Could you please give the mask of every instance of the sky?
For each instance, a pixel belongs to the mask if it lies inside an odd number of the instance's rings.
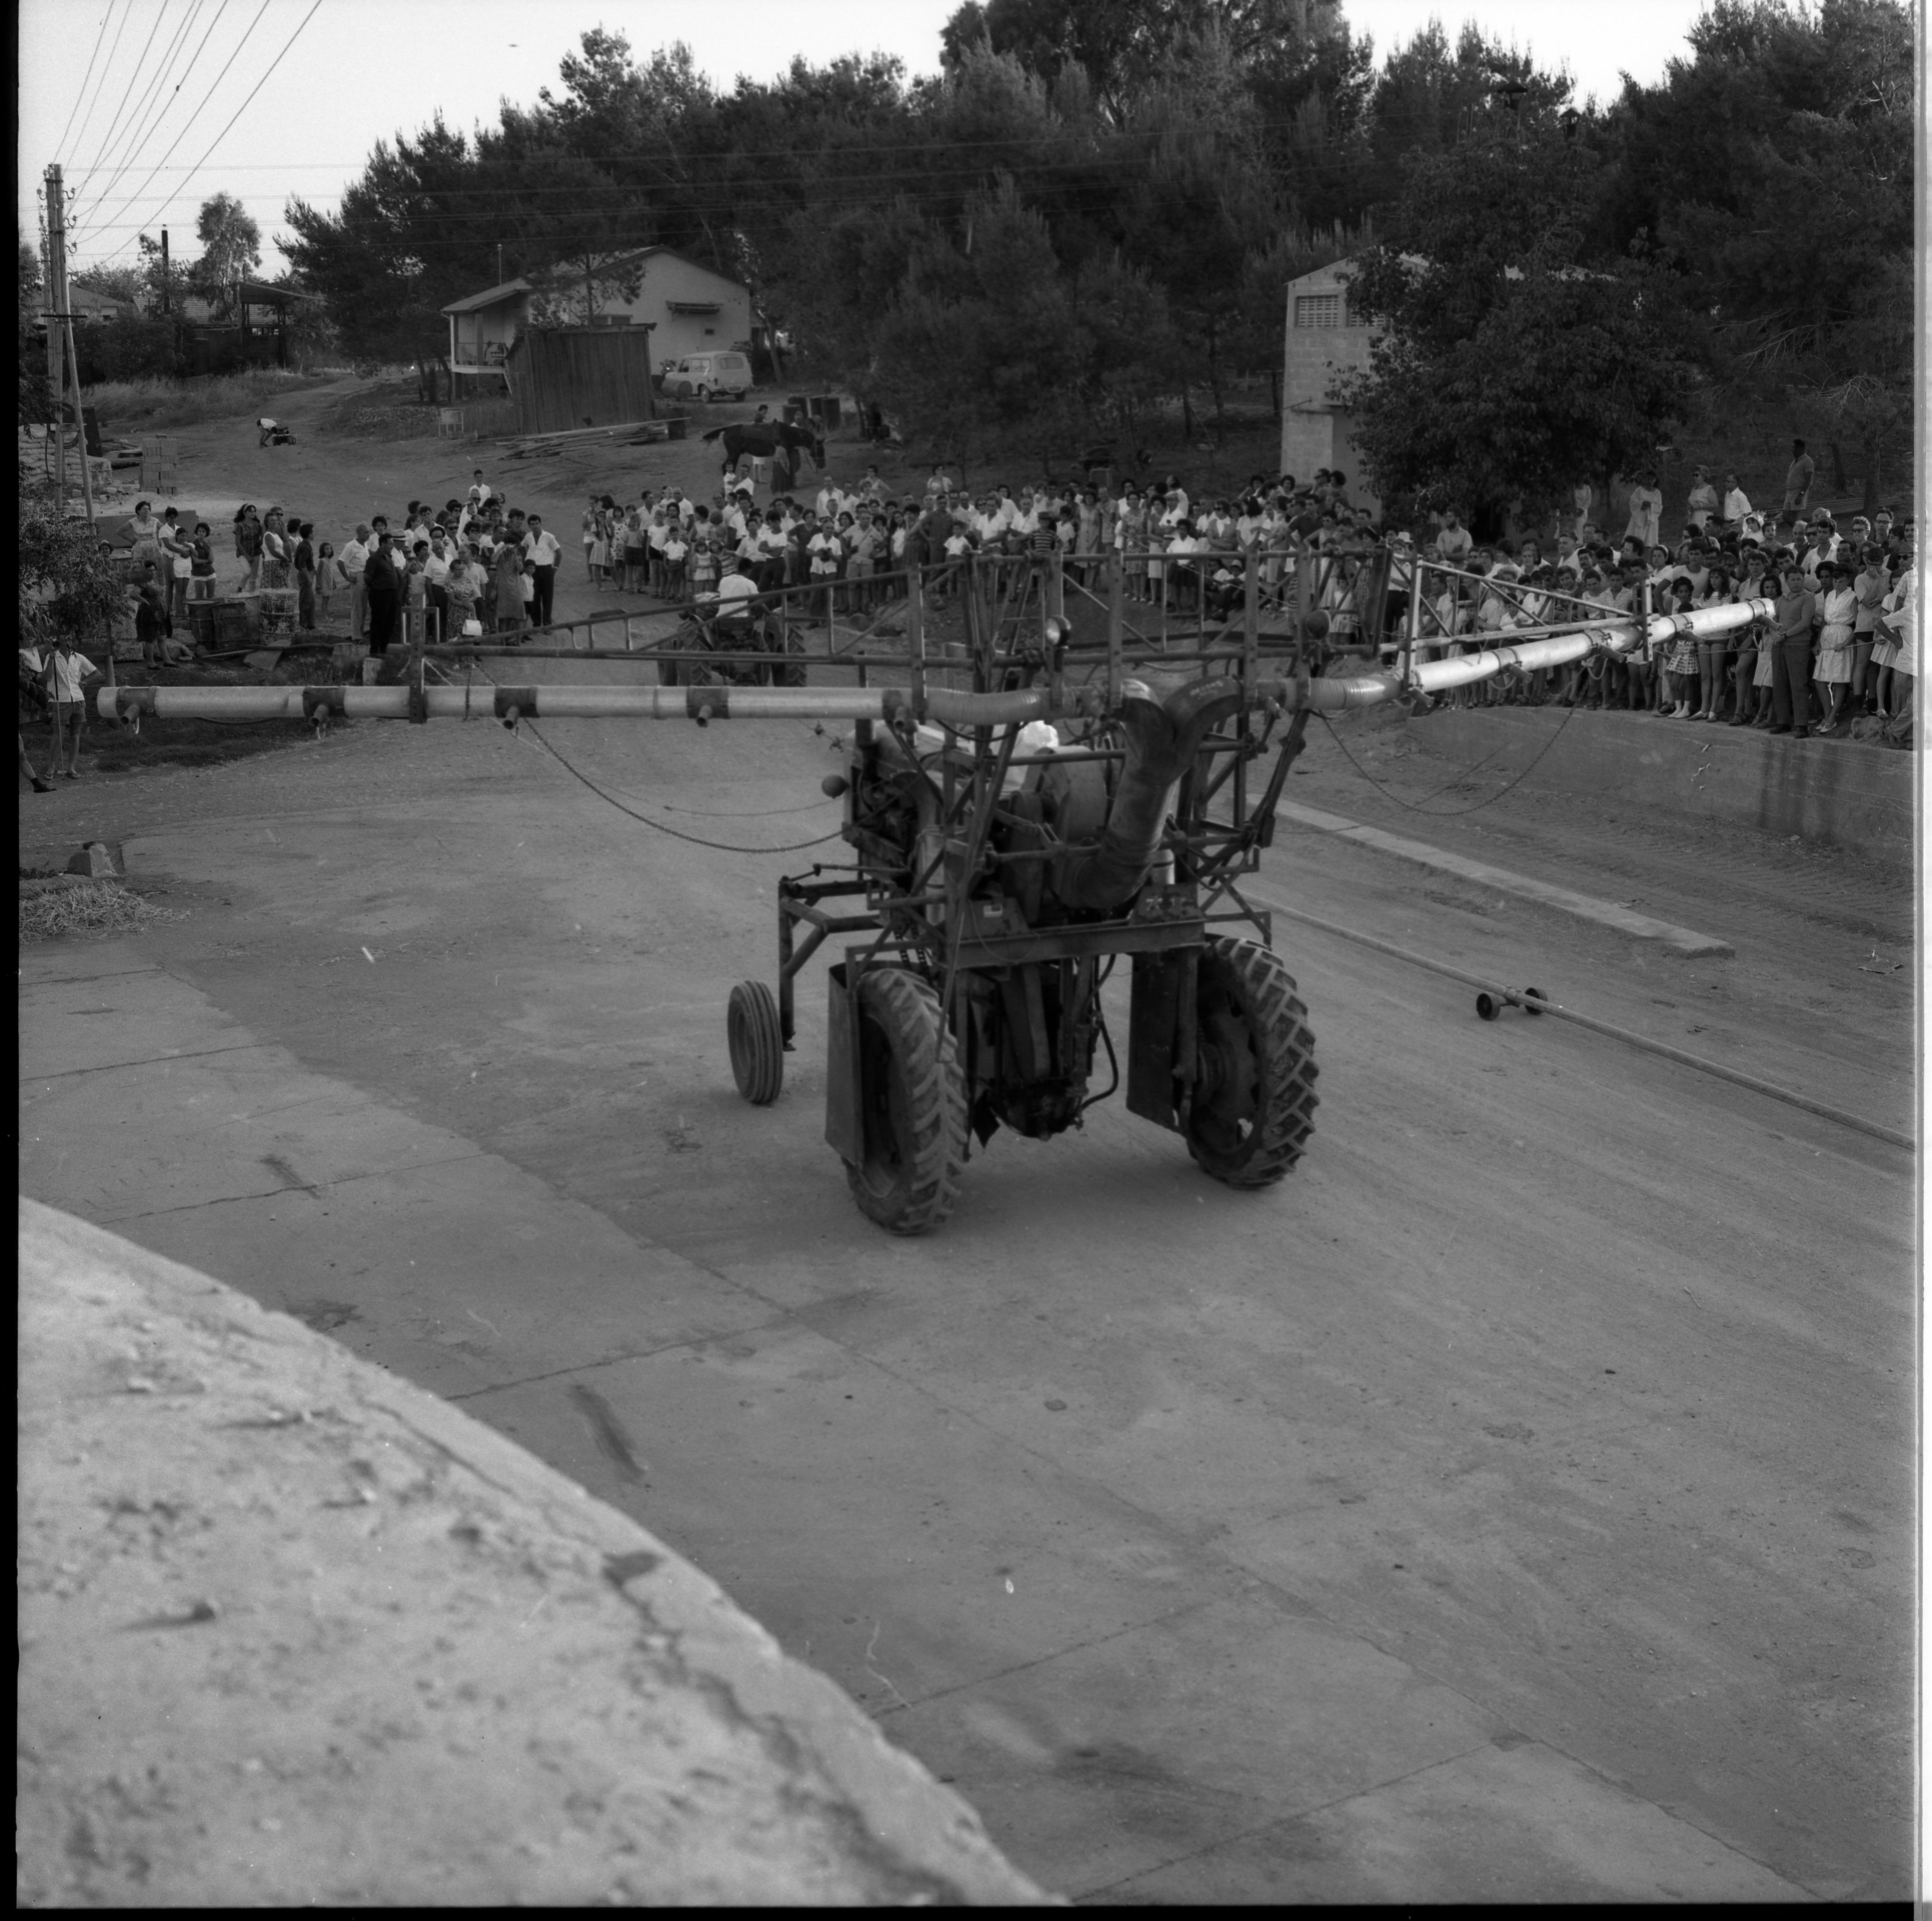
[[[587,27],[623,32],[639,55],[680,37],[715,84],[773,77],[800,55],[815,64],[850,50],[895,53],[912,73],[936,70],[940,31],[958,0],[892,0],[861,13],[846,0],[708,0],[701,6],[668,7],[638,0],[23,0],[18,10],[19,220],[30,243],[38,235],[39,189],[48,163],[59,161],[72,206],[70,263],[135,263],[137,235],[168,226],[178,252],[192,255],[196,209],[218,190],[236,195],[261,226],[267,274],[285,265],[272,243],[291,194],[332,209],[377,139],[416,131],[440,110],[452,128],[494,121],[501,99],[530,104]],[[1344,13],[1357,37],[1372,36],[1378,58],[1438,17],[1453,39],[1465,18],[1571,76],[1580,95],[1613,96],[1624,71],[1646,82],[1659,78],[1706,0],[1345,0]]]

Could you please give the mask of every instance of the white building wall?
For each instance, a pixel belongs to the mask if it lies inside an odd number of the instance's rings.
[[[602,304],[603,313],[626,313],[634,324],[655,323],[651,349],[654,370],[690,353],[730,349],[749,352],[752,339],[750,293],[742,284],[670,253],[652,253],[644,262],[639,294],[630,301],[612,301]],[[716,310],[680,312],[679,307],[712,308]]]
[[[1350,499],[1374,508],[1380,505],[1366,481],[1358,451],[1348,432],[1348,417],[1334,403],[1334,388],[1338,375],[1368,369],[1374,331],[1351,319],[1347,302],[1348,261],[1340,261],[1296,279],[1286,289],[1283,365],[1281,470],[1306,483],[1320,467],[1342,469]]]

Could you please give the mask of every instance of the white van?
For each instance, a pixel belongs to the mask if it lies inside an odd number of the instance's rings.
[[[660,378],[660,388],[668,397],[694,398],[700,400],[728,397],[742,400],[752,385],[752,370],[748,355],[735,351],[715,351],[686,356],[665,367]]]

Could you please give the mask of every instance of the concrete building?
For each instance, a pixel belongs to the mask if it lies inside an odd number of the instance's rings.
[[[589,323],[599,326],[638,325],[651,328],[651,361],[658,369],[687,355],[714,349],[750,352],[754,337],[751,295],[745,284],[661,246],[611,257],[600,264],[596,312]],[[542,294],[530,280],[520,277],[451,303],[442,310],[449,321],[449,366],[459,376],[500,375],[519,331],[530,324],[533,304],[560,325],[586,325],[584,289],[560,273],[553,289]],[[608,289],[611,276],[635,274],[638,291],[629,299]]]
[[[1318,468],[1339,469],[1346,475],[1348,496],[1354,502],[1378,511],[1380,503],[1366,479],[1347,411],[1333,397],[1337,376],[1367,368],[1374,331],[1349,312],[1347,289],[1352,262],[1344,259],[1290,281],[1287,287],[1282,408],[1281,470],[1306,482]]]

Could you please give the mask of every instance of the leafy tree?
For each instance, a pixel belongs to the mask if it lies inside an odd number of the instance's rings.
[[[1384,499],[1419,498],[1492,517],[1511,505],[1533,520],[1554,508],[1579,477],[1633,471],[1646,464],[1688,404],[1700,378],[1694,332],[1668,274],[1645,251],[1604,260],[1587,253],[1584,241],[1600,180],[1600,158],[1547,118],[1524,134],[1467,142],[1449,154],[1419,151],[1405,163],[1403,192],[1382,214],[1386,238],[1360,257],[1348,292],[1352,307],[1382,328],[1367,373],[1347,379],[1340,388],[1372,478]]]
[[[1220,33],[1180,40],[1162,78],[1134,100],[1125,127],[1126,145],[1144,160],[1120,193],[1118,216],[1125,253],[1165,289],[1191,364],[1198,367],[1212,395],[1216,428],[1220,422],[1229,345],[1240,338],[1236,303],[1249,256],[1266,247],[1287,221],[1264,163],[1258,113],[1241,91],[1230,42]]]
[[[218,317],[226,318],[237,310],[238,283],[260,264],[260,235],[258,224],[236,199],[224,192],[203,202],[197,217],[196,229],[202,253],[188,271],[190,286],[208,300]]]
[[[123,602],[124,592],[117,569],[101,556],[98,535],[86,523],[61,517],[50,502],[38,502],[22,513],[16,538],[19,627],[22,640],[48,641],[67,634],[80,640],[103,637]]]
[[[138,310],[144,304],[147,289],[142,269],[137,266],[118,267],[94,265],[74,271],[69,277],[71,284],[124,302]]]
[[[19,231],[18,305],[18,421],[20,425],[38,424],[52,420],[55,409],[52,388],[48,377],[46,342],[40,331],[44,279],[40,253],[26,239],[23,231]]]
[[[177,377],[185,368],[176,322],[156,314],[137,310],[110,317],[78,331],[76,343],[84,379],[88,382]]]
[[[170,249],[164,277],[160,242],[144,232],[137,237],[143,298],[142,304],[151,310],[165,309],[172,313],[183,313],[183,297],[194,290],[190,272],[193,263]]]
[[[448,346],[444,304],[496,281],[497,247],[505,241],[510,168],[483,166],[465,136],[450,131],[439,116],[415,139],[380,143],[333,216],[292,199],[285,212],[292,232],[280,244],[303,284],[322,297],[344,349],[357,359],[414,361],[426,400],[433,394],[434,368]],[[517,235],[506,269],[514,274],[526,264]]]

